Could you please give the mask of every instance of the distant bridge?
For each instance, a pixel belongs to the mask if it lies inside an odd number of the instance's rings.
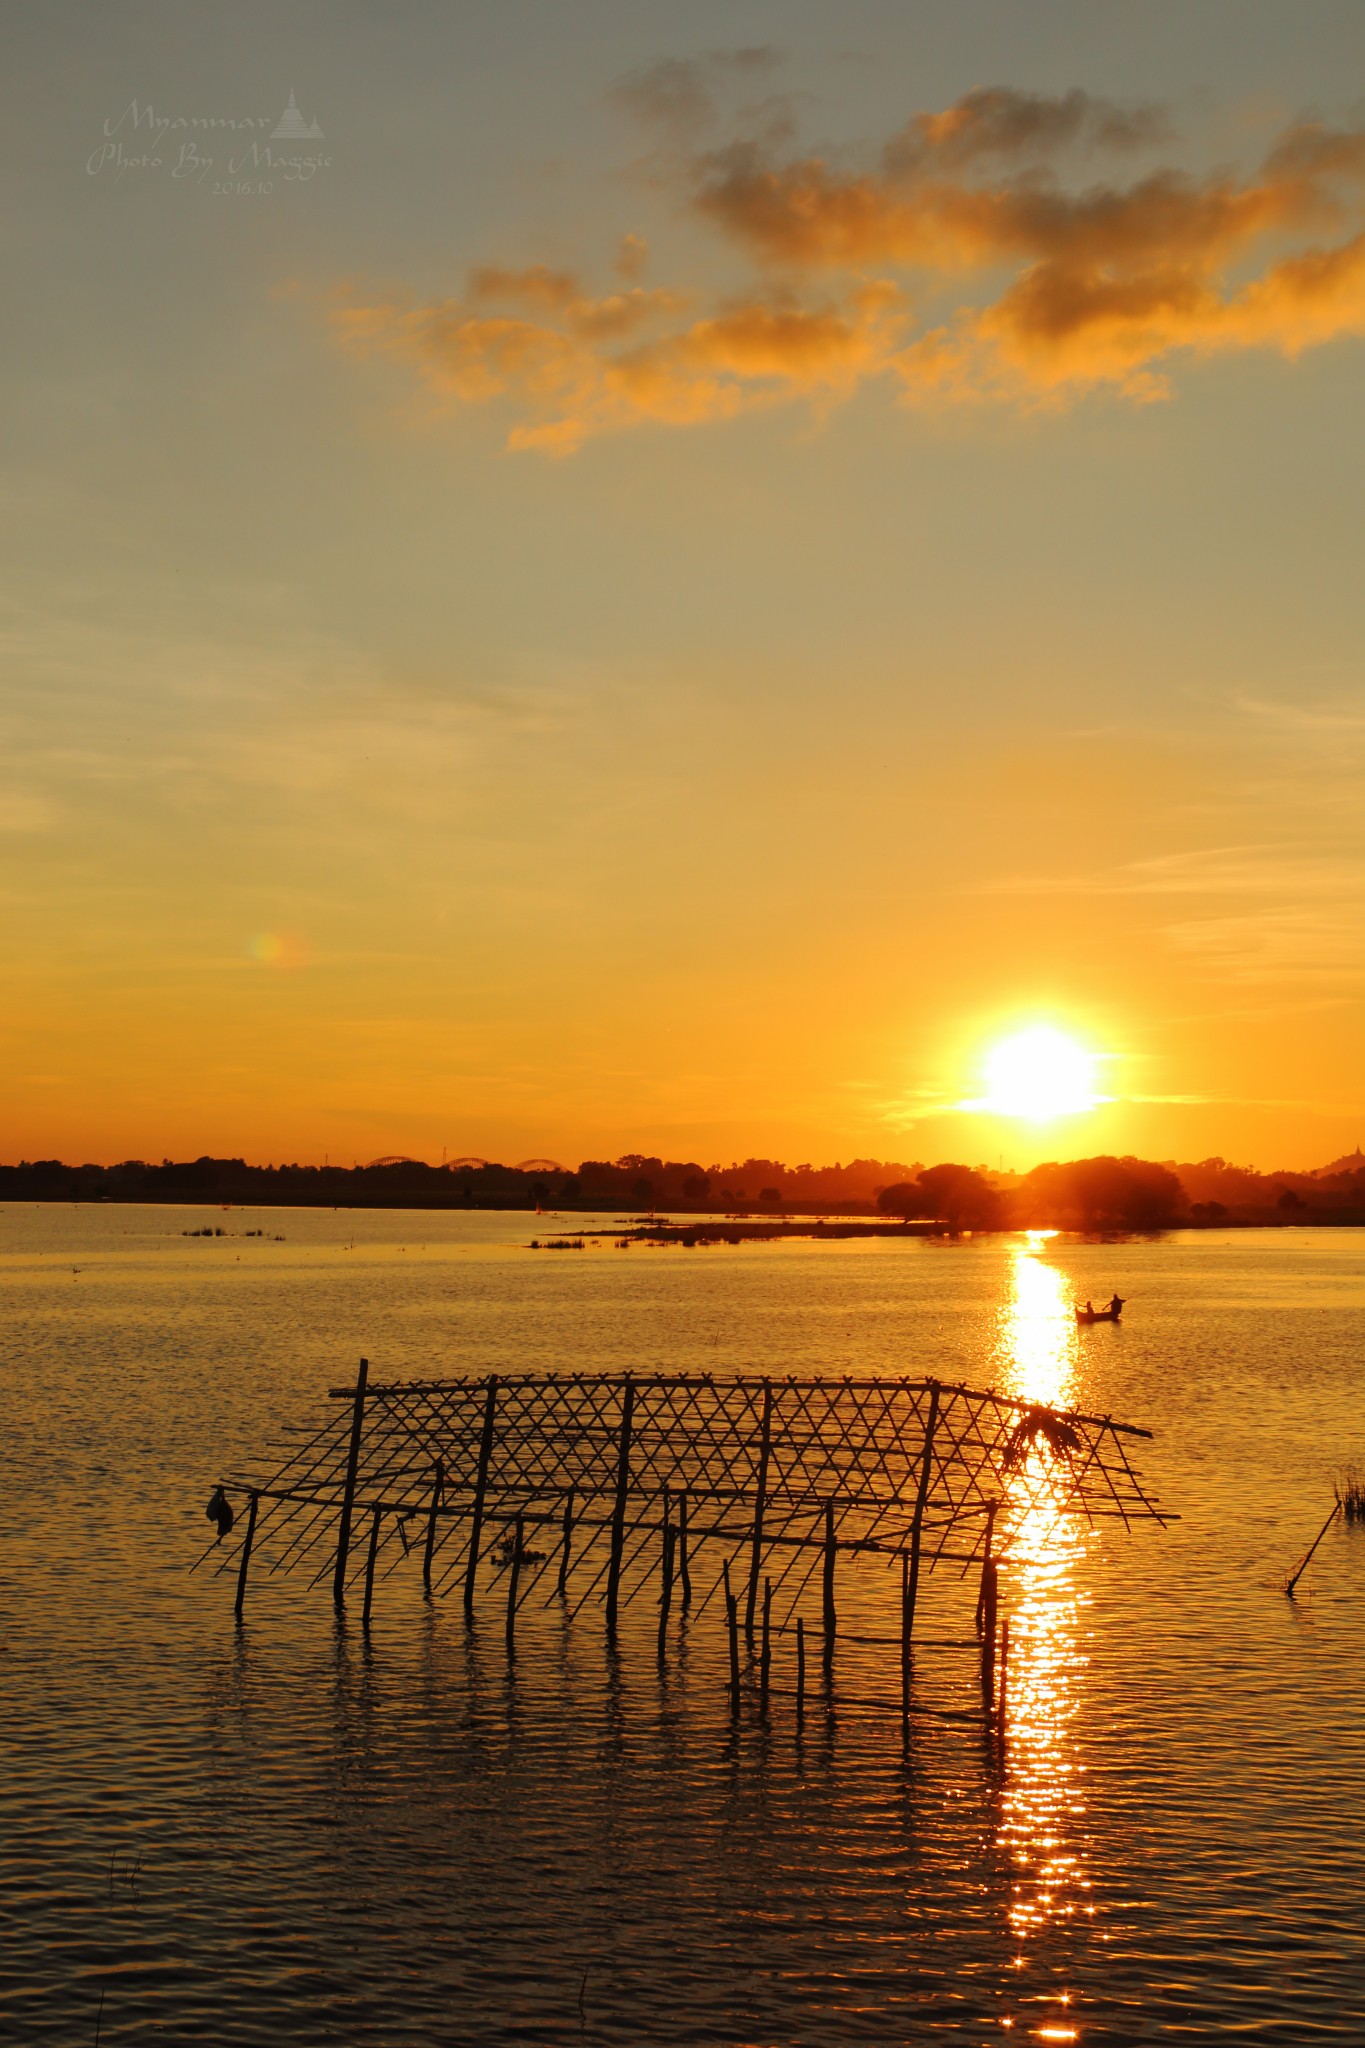
[[[550,1174],[562,1174],[569,1171],[554,1159],[535,1157],[519,1162],[508,1170],[525,1173]],[[365,1170],[409,1166],[425,1166],[426,1162],[404,1155],[385,1155],[366,1162]],[[443,1170],[450,1172],[477,1171],[494,1164],[484,1158],[470,1156],[443,1161]]]

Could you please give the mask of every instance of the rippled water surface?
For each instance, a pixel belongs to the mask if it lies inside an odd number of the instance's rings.
[[[1259,2039],[1279,2043],[1365,2039],[1365,1527],[1332,1527],[1291,1604],[1281,1585],[1330,1508],[1332,1474],[1364,1453],[1365,1233],[1283,1230],[1106,1244],[1037,1239],[531,1253],[521,1216],[0,1207],[4,1424],[0,1523],[4,1800],[0,2032],[18,2041],[137,2042],[782,2044]],[[1141,1469],[1182,1520],[1169,1530],[1038,1532],[1010,1565],[1002,1595],[1012,1623],[1010,1728],[1002,1756],[973,1725],[898,1716],[812,1694],[800,1724],[780,1688],[767,1719],[728,1716],[723,1628],[713,1607],[678,1622],[661,1664],[650,1619],[631,1611],[613,1656],[596,1613],[527,1612],[510,1666],[492,1607],[467,1632],[457,1603],[423,1603],[416,1566],[380,1584],[371,1631],[335,1623],[325,1590],[262,1574],[235,1629],[229,1579],[196,1572],[209,1487],[231,1469],[269,1474],[280,1424],[308,1421],[362,1352],[384,1378],[495,1371],[929,1372],[1144,1424]],[[932,1643],[958,1629],[966,1589],[939,1571],[926,1584],[916,1691],[943,1706],[971,1704],[971,1658]],[[885,1648],[847,1643],[837,1657],[835,1698],[869,1703],[894,1690]],[[1075,1330],[1069,1303],[1118,1290],[1130,1300],[1122,1326]],[[877,1589],[852,1569],[841,1592],[851,1636]],[[774,1682],[790,1684],[780,1637]]]

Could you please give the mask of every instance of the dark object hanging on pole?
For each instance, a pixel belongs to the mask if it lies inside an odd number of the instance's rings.
[[[223,1486],[219,1484],[212,1493],[205,1509],[205,1515],[217,1528],[217,1541],[221,1542],[234,1528],[235,1516]]]

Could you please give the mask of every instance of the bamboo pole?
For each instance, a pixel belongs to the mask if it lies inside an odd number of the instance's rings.
[[[772,1588],[771,1579],[765,1577],[762,1613],[760,1661],[760,1709],[766,1715],[768,1704],[771,1660],[770,1639]]]
[[[383,1510],[377,1506],[373,1512],[365,1572],[362,1614],[362,1627],[367,1629],[370,1624],[375,1567]]]
[[[256,1526],[259,1498],[258,1491],[252,1490],[249,1494],[247,1527],[243,1539],[240,1557],[234,1612],[238,1622],[242,1618],[248,1571]]]
[[[635,1382],[629,1373],[624,1378],[615,1500],[611,1525],[610,1558],[606,1599],[606,1620],[609,1633],[614,1633],[617,1623],[620,1579],[630,1472],[630,1458]]]
[[[571,1555],[573,1516],[576,1489],[571,1484],[566,1497],[563,1513],[562,1544],[557,1580],[557,1592],[560,1597],[565,1596]]]
[[[664,1658],[673,1591],[675,1532],[671,1521],[666,1518],[662,1528],[662,1549],[660,1611],[657,1642],[657,1652],[660,1660]]]
[[[983,1693],[989,1707],[994,1703],[997,1616],[998,1610],[998,1566],[992,1558],[983,1571],[981,1644]]]
[[[444,1483],[444,1462],[439,1458],[435,1462],[423,1558],[423,1591],[429,1598],[431,1591],[431,1573],[437,1527],[438,1514],[443,1495]]]
[[[975,1613],[975,1627],[978,1634],[982,1634],[987,1577],[993,1565],[993,1532],[998,1503],[992,1501],[988,1503],[981,1579]]]
[[[737,1718],[740,1708],[740,1676],[738,1634],[738,1602],[730,1587],[729,1564],[728,1558],[723,1565],[724,1597],[729,1643],[731,1714]]]
[[[758,1472],[754,1513],[751,1558],[746,1600],[745,1619],[746,1634],[752,1636],[762,1553],[768,1472],[771,1443],[772,1385],[766,1377],[763,1381]]]
[[[910,1706],[911,1672],[911,1618],[912,1612],[909,1595],[909,1558],[902,1552],[901,1563],[901,1630],[900,1651],[902,1718],[908,1718]]]
[[[1285,1591],[1288,1597],[1293,1598],[1295,1588],[1317,1548],[1341,1509],[1341,1501],[1337,1500],[1313,1543],[1304,1556],[1296,1570],[1286,1582]]]
[[[361,1357],[353,1397],[353,1411],[333,1579],[333,1604],[339,1609],[344,1606],[345,1582],[348,1560],[352,1515],[356,1484],[368,1372],[368,1359]]]
[[[799,1718],[804,1712],[805,1678],[805,1645],[804,1620],[798,1616],[796,1624],[797,1681],[796,1698],[796,1711]]]
[[[826,1503],[823,1569],[824,1660],[827,1666],[832,1663],[837,1623],[834,1594],[836,1545],[835,1526],[835,1506],[832,1500]]]
[[[931,1382],[930,1408],[926,1424],[921,1468],[911,1529],[911,1544],[904,1606],[903,1629],[907,1650],[913,1630],[920,1570],[923,1524],[932,1478],[933,1445],[939,1410],[940,1391],[939,1382]]]
[[[509,1581],[506,1623],[506,1642],[509,1655],[513,1650],[518,1591],[523,1551],[524,1515],[519,1511],[514,1524],[513,1546],[509,1569]]]
[[[999,1732],[1003,1738],[1006,1726],[1007,1692],[1008,1684],[1009,1622],[1007,1617],[1001,1621],[1000,1638],[999,1684],[998,1704],[996,1711],[996,1721]]]
[[[681,1605],[685,1613],[691,1606],[692,1591],[688,1553],[688,1493],[684,1489],[679,1496],[677,1535],[679,1572],[681,1589]]]
[[[484,1418],[481,1436],[474,1497],[470,1541],[463,1600],[466,1619],[472,1619],[489,1467],[492,1449],[498,1385],[497,1375],[490,1375],[487,1385]]]

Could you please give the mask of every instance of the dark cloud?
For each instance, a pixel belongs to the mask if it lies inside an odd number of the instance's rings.
[[[1150,104],[1126,108],[1076,89],[1059,96],[1035,95],[1000,86],[975,89],[941,112],[917,114],[886,147],[882,161],[889,177],[910,177],[929,169],[956,170],[987,160],[1044,156],[1077,146],[1108,151],[1129,151],[1167,139],[1169,128],[1163,110]]]

